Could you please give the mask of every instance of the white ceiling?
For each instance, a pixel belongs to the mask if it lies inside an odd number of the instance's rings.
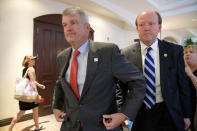
[[[118,23],[123,25],[130,30],[135,30],[135,19],[138,14],[144,11],[149,10],[154,10],[158,11],[161,15],[163,19],[163,30],[166,30],[171,31],[182,37],[197,37],[197,0],[55,0],[57,1],[65,3],[74,6],[78,6],[88,11],[104,17],[109,19],[113,22]]]

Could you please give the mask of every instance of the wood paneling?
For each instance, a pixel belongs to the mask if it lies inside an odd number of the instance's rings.
[[[34,50],[34,55],[38,55],[39,58],[36,62],[35,68],[36,70],[37,81],[45,85],[47,89],[43,90],[38,88],[39,94],[45,99],[44,103],[40,103],[40,115],[45,114],[46,116],[46,111],[50,111],[47,113],[50,114],[51,113],[53,93],[56,81],[58,77],[58,71],[56,62],[57,54],[66,48],[70,46],[66,41],[64,36],[63,29],[60,22],[61,15],[59,15],[55,14],[55,15],[44,16],[34,20],[34,44],[33,48]]]

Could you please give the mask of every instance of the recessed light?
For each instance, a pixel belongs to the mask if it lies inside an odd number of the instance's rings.
[[[197,20],[197,19],[192,19],[193,22],[196,22]]]

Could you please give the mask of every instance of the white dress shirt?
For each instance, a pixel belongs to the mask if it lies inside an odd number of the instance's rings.
[[[88,45],[88,41],[87,41],[79,48],[78,49],[78,50],[80,53],[77,57],[78,68],[77,73],[77,82],[79,94],[81,96],[85,80],[86,76],[87,64],[88,52],[89,50]],[[66,79],[70,84],[70,78],[71,64],[73,56],[73,54],[75,50],[76,49],[72,48],[72,52],[71,57],[69,62],[69,66],[67,71],[66,74]]]

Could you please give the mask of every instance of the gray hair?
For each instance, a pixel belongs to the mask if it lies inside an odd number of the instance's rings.
[[[79,7],[69,7],[71,8],[67,8],[63,11],[62,15],[65,16],[71,16],[75,14],[79,14],[80,15],[80,19],[85,23],[89,23],[89,19],[86,13]]]

